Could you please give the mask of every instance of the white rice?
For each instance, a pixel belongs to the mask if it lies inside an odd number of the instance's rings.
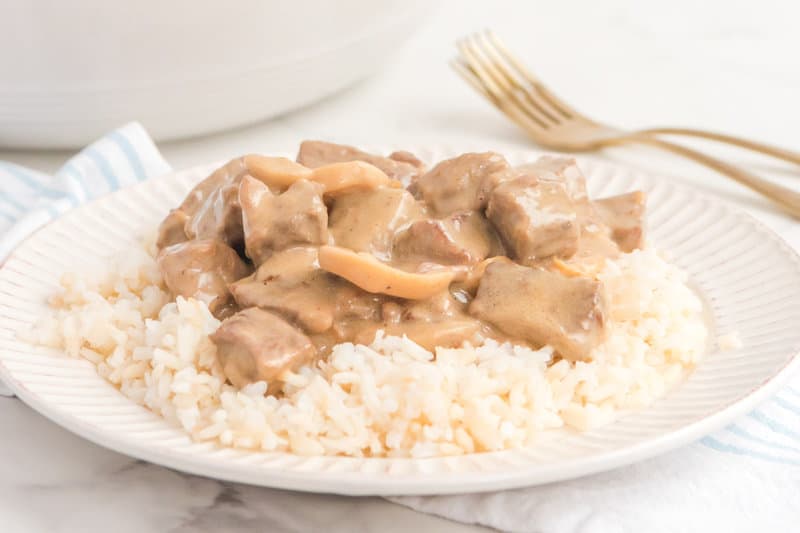
[[[561,361],[548,367],[553,350],[548,347],[538,350],[487,340],[480,346],[437,350],[435,356],[406,338],[378,336],[371,345],[339,344],[325,363],[304,367],[290,377],[281,397],[265,396],[266,384],[260,381],[239,391],[224,382],[209,335],[219,324],[202,302],[192,299],[169,300],[152,256],[143,249],[126,255],[103,279],[92,284],[69,274],[62,279],[63,291],[52,299],[53,312],[32,333],[33,341],[55,347],[96,364],[98,373],[133,401],[142,404],[188,432],[196,441],[215,441],[224,446],[312,455],[417,457],[451,455],[531,446],[545,431],[566,426],[582,430],[610,422],[620,410],[644,408],[678,383],[695,365],[705,350],[707,331],[702,318],[702,303],[686,285],[686,275],[651,250],[634,252],[608,264],[601,276],[612,302],[608,340],[593,352],[591,363]]]

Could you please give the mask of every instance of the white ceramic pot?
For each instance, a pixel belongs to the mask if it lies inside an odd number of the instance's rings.
[[[45,148],[81,146],[126,121],[139,119],[157,140],[191,136],[253,122],[308,104],[345,87],[378,68],[424,18],[432,3],[421,0],[236,0],[224,3],[201,0],[141,0],[134,2],[95,0],[60,2],[49,0],[6,0],[0,8],[0,146]]]

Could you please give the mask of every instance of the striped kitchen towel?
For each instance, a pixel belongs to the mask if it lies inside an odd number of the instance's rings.
[[[0,261],[4,260],[11,250],[35,230],[72,208],[107,193],[168,171],[170,167],[164,159],[145,130],[140,124],[133,122],[113,131],[90,145],[69,160],[52,176],[8,162],[0,161],[0,236]]]

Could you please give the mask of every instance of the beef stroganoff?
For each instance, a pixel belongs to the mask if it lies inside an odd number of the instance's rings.
[[[523,166],[511,166],[499,153],[467,153],[428,168],[410,152],[396,152],[384,157],[328,142],[305,141],[296,160],[250,154],[229,162],[196,186],[163,220],[154,239],[119,260],[102,280],[91,283],[71,274],[62,279],[63,291],[52,298],[53,313],[32,333],[37,341],[87,359],[125,395],[185,429],[196,440],[249,449],[352,456],[438,456],[532,446],[548,430],[565,427],[582,430],[606,423],[625,410],[644,408],[682,380],[703,354],[707,334],[699,299],[686,285],[686,275],[645,244],[646,197],[640,190],[603,199],[589,199],[584,178],[573,159],[547,156]]]

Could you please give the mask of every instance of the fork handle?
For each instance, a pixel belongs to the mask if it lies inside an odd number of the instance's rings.
[[[714,132],[685,128],[649,128],[651,129],[640,130],[636,133],[678,135],[689,136],[707,139],[736,146],[742,148],[761,153],[781,159],[791,163],[800,165],[800,153],[773,146],[760,143],[746,139]]]
[[[653,146],[685,157],[723,174],[771,199],[791,215],[796,218],[800,218],[800,193],[782,186],[763,179],[735,166],[690,148],[645,134],[636,134],[609,140],[606,144],[615,144],[638,143]]]

